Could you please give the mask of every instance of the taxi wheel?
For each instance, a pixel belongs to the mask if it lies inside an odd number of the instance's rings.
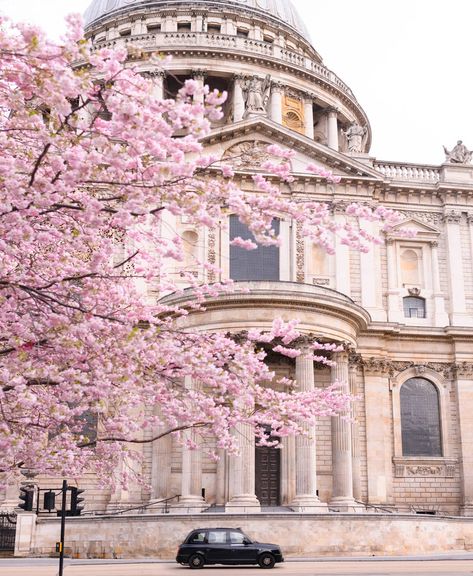
[[[273,555],[269,553],[264,553],[260,555],[258,559],[258,563],[260,567],[266,569],[273,568],[275,564],[275,559]]]
[[[191,569],[198,569],[203,568],[204,564],[204,559],[202,555],[198,554],[193,554],[189,559],[188,564]]]

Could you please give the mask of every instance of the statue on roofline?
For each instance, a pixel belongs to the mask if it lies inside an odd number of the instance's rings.
[[[450,163],[463,164],[469,164],[472,158],[473,151],[469,151],[465,145],[463,144],[462,140],[458,140],[454,148],[450,151],[444,146],[443,146],[446,157],[446,162]]]

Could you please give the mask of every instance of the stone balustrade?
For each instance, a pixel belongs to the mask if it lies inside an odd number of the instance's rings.
[[[440,171],[438,167],[423,165],[419,165],[396,163],[374,162],[374,168],[388,178],[393,180],[412,181],[417,181],[431,183],[437,183],[440,179]]]
[[[316,76],[331,84],[354,100],[354,95],[348,86],[335,74],[330,70],[309,58],[294,51],[284,48],[272,43],[236,36],[222,34],[218,33],[214,34],[206,32],[162,32],[122,37],[96,42],[94,49],[126,47],[142,49],[174,47],[179,46],[186,47],[191,46],[224,48],[245,53],[257,54],[281,60],[293,66],[306,69]]]

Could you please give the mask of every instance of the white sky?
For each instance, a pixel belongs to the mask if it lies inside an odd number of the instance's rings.
[[[292,0],[310,31],[314,45],[328,66],[349,85],[370,119],[373,132],[372,154],[381,160],[421,162],[440,164],[444,159],[442,144],[451,149],[459,138],[469,147],[473,150],[473,71],[471,66],[473,51],[473,0]],[[84,12],[90,0],[0,0],[0,10],[14,19],[33,22],[43,27],[52,36],[59,37],[64,27],[64,16],[71,12]]]

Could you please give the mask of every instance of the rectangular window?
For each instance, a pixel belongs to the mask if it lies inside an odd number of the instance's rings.
[[[190,32],[191,30],[191,23],[189,22],[181,22],[177,24],[177,27],[178,31],[183,32]]]
[[[217,33],[217,34],[221,32],[221,26],[218,24],[208,24],[207,28],[207,32],[212,34]]]
[[[161,24],[149,24],[147,27],[147,32],[150,33],[157,33],[161,31]]]
[[[245,29],[239,28],[237,28],[237,36],[245,38],[248,38],[249,34],[249,31]]]
[[[255,250],[248,250],[235,246],[230,246],[230,278],[236,281],[261,281],[265,280],[279,281],[280,277],[280,251],[278,246],[263,246],[259,245]],[[244,240],[254,240],[253,236],[246,225],[240,222],[237,216],[230,216],[230,242],[239,236]],[[272,227],[276,235],[279,235],[280,225],[279,220],[274,219],[272,223]]]

